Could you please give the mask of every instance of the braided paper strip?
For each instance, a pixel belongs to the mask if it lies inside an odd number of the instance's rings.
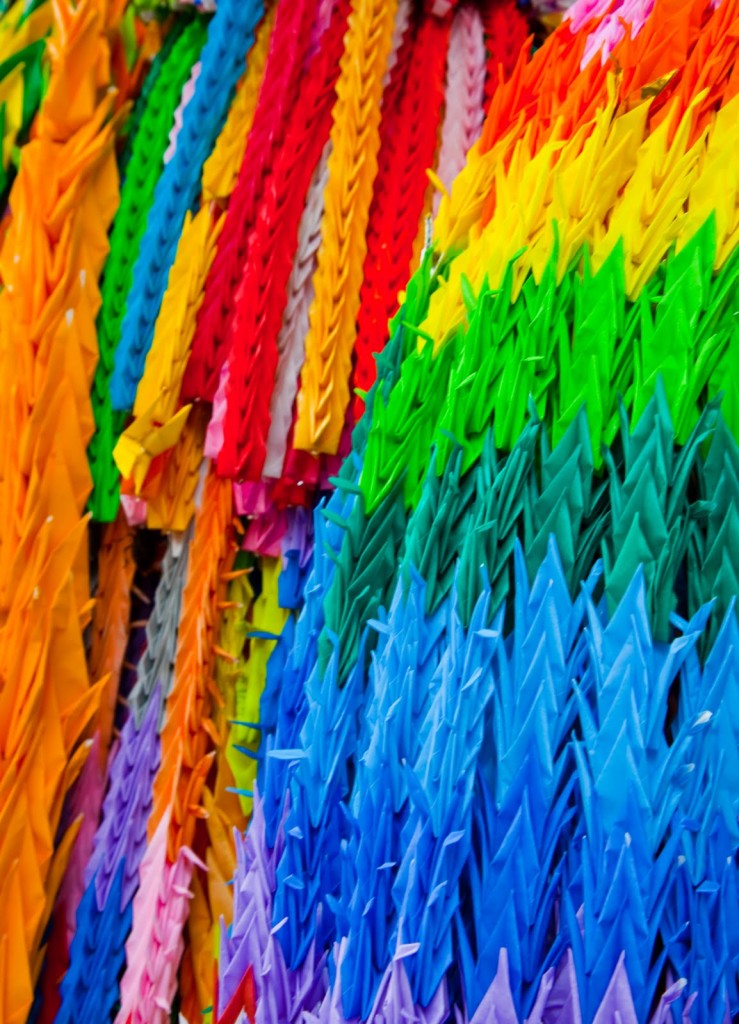
[[[319,250],[305,361],[301,375],[295,441],[299,449],[336,453],[349,399],[349,381],[366,244],[365,238],[379,146],[380,102],[383,80],[391,48],[397,3],[393,0],[354,0],[337,92],[329,160],[329,175],[322,226],[323,245]]]
[[[190,360],[183,384],[183,400],[205,399],[212,401],[218,382],[220,369],[227,355],[225,347],[231,300],[247,255],[250,231],[255,222],[262,193],[275,156],[281,145],[288,121],[286,113],[297,91],[297,83],[302,72],[310,40],[310,31],[314,5],[313,0],[298,0],[294,3],[278,5],[273,29],[270,35],[266,67],[237,182],[232,194],[216,254],[207,281]]]
[[[308,191],[299,231],[298,244],[288,285],[283,321],[277,341],[278,363],[270,407],[270,427],[267,439],[263,475],[269,478],[280,478],[284,462],[294,405],[298,389],[299,377],[305,354],[305,339],[309,326],[309,311],[314,295],[313,281],[321,238],[321,226],[324,208],[324,196],[328,178],[328,162],[331,144],[329,140],[325,146]]]
[[[457,175],[464,165],[467,154],[481,132],[484,116],[484,91],[486,72],[486,58],[482,20],[476,8],[464,3],[455,13],[452,24],[447,55],[447,71],[445,95],[445,110],[437,172],[438,177],[448,191]],[[434,213],[438,212],[439,194],[434,200]]]
[[[384,346],[388,332],[388,322],[397,309],[399,294],[409,274],[414,247],[422,218],[428,181],[425,170],[433,164],[437,143],[440,115],[444,100],[444,69],[449,39],[449,22],[426,15],[399,56],[396,79],[391,79],[381,128],[382,142],[367,235],[367,248],[359,309],[352,386],[365,394],[375,381],[375,356]],[[354,419],[359,420],[365,404],[360,393],[354,400]]]
[[[202,66],[193,97],[183,110],[183,123],[175,153],[157,182],[152,215],[148,220],[135,268],[110,386],[112,404],[115,409],[126,410],[133,406],[137,386],[143,370],[185,217],[198,194],[203,166],[222,127],[246,57],[254,42],[255,29],[263,13],[262,0],[221,0],[208,27],[208,37],[200,56]]]
[[[334,94],[349,9],[348,0],[342,0],[336,7],[331,23],[321,39],[319,51],[309,66],[309,79],[294,110],[292,123],[285,136],[284,148],[276,158],[270,179],[270,187],[250,239],[247,260],[236,294],[229,336],[230,344],[223,446],[219,454],[218,469],[220,474],[252,481],[260,480],[264,463],[269,422],[269,406],[278,358],[277,340],[287,296],[287,289],[311,176],[329,135]]]

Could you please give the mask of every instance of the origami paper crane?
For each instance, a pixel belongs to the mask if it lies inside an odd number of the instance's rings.
[[[0,264],[0,997],[2,1021],[74,1021],[335,1024],[731,1021],[739,1012],[739,682],[737,592],[739,585],[739,343],[738,0],[579,0],[518,8],[512,0],[227,0],[150,8],[144,0],[81,0],[76,4],[0,1],[0,193],[7,196]]]

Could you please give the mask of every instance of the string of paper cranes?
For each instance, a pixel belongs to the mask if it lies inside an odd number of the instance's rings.
[[[0,272],[0,1024],[730,1024],[739,1014],[739,619],[739,0],[589,0],[522,7],[514,0],[222,0],[167,5],[121,0],[6,0],[0,3],[0,188],[4,201]]]

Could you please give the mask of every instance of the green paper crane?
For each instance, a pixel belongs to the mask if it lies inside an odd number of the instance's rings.
[[[707,649],[712,644],[719,627],[732,601],[739,592],[739,447],[722,415],[719,420],[700,475],[700,492],[705,496],[708,511],[703,522],[693,524],[689,554],[688,575],[690,590],[690,614],[695,614],[700,607],[712,599],[716,599],[716,607],[707,627],[705,641]]]
[[[677,575],[686,556],[693,521],[700,518],[705,504],[692,501],[689,492],[690,480],[698,459],[701,444],[711,435],[718,412],[714,402],[705,408],[683,448],[675,450],[675,437],[664,386],[658,377],[654,396],[630,434],[625,407],[622,411],[621,443],[623,455],[622,466],[617,465],[612,453],[604,454],[608,468],[611,524],[602,546],[609,609],[614,610],[625,593],[639,565],[643,567],[649,609],[655,637],[660,640],[668,640],[671,614],[675,609],[675,586]]]
[[[368,437],[361,485],[370,512],[403,473],[405,501],[411,509],[418,503],[434,444],[437,450],[436,471],[442,473],[456,445],[463,449],[462,469],[465,473],[480,455],[489,425],[494,422],[497,448],[511,451],[526,422],[531,402],[549,431],[554,450],[585,405],[594,470],[601,470],[603,445],[610,447],[621,430],[622,408],[636,421],[649,406],[660,379],[678,442],[685,445],[708,399],[724,394],[725,418],[735,436],[739,435],[739,339],[733,311],[738,303],[739,250],[715,273],[716,225],[712,215],[678,253],[674,249],[633,301],[626,297],[623,244],[619,241],[595,273],[587,249],[582,250],[558,282],[556,244],[538,282],[529,275],[516,299],[511,302],[515,256],[495,291],[485,282],[476,296],[465,278],[461,282],[467,322],[455,330],[435,354],[421,327],[429,302],[404,310],[404,357],[398,374],[375,393],[361,434]],[[409,291],[445,274],[444,266],[432,278],[428,265],[413,278]]]

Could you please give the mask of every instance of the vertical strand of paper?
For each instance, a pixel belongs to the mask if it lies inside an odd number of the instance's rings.
[[[314,282],[314,294],[299,394],[295,440],[297,448],[335,454],[339,444],[349,399],[349,383],[364,260],[366,252],[366,232],[379,147],[380,106],[385,72],[391,50],[397,0],[353,0],[333,115],[329,175],[321,233],[322,240]]]
[[[190,406],[179,407],[180,388],[195,328],[197,313],[202,302],[203,286],[214,255],[222,220],[214,224],[208,207],[202,207],[194,217],[187,215],[155,328],[153,341],[137,391],[133,411],[134,418],[121,435],[114,451],[114,457],[123,478],[133,482],[133,494],[140,495],[153,460],[169,451],[176,444],[188,418]]]
[[[352,385],[361,392],[354,399],[354,418],[358,420],[364,409],[364,396],[375,381],[375,355],[383,348],[388,335],[388,321],[397,309],[398,294],[408,278],[415,243],[422,220],[428,181],[426,170],[433,164],[444,97],[444,71],[450,36],[449,21],[425,14],[414,29],[400,55],[383,104],[382,140],[367,233],[367,251],[364,263]]]
[[[244,813],[250,816],[257,808],[254,791],[259,753],[263,738],[259,727],[261,698],[266,682],[267,664],[290,613],[280,607],[279,590],[281,559],[263,556],[258,562],[258,597],[252,602],[253,593],[250,587],[243,593],[251,604],[241,610],[247,621],[241,620],[246,629],[247,644],[234,668],[233,684],[227,705],[230,709],[230,727],[224,745],[224,751],[235,781],[234,791],[237,795]],[[225,953],[225,963],[219,963],[219,979],[221,983],[214,994],[220,1022],[236,1021],[240,1009],[244,1006],[244,977],[237,977],[237,987],[227,986],[224,1000],[223,977],[224,970],[234,971],[227,951],[231,930],[220,927],[219,954]],[[234,920],[234,927],[243,928],[244,901],[242,895],[230,887],[220,895],[228,900],[228,910],[222,920],[229,925],[232,917],[239,916],[238,926]],[[272,979],[266,979],[267,988],[273,980],[276,991],[280,991],[285,981],[290,989],[294,986],[287,980],[281,960],[274,960],[276,970]],[[301,984],[302,974],[297,977],[295,987],[310,997],[308,982],[309,968],[305,976],[307,989]],[[273,1005],[269,1013],[277,1019],[284,1019],[282,1008]],[[263,918],[253,922],[260,936],[267,922]],[[236,861],[243,859],[241,841],[237,838]],[[278,946],[274,942],[271,950],[276,951]],[[266,908],[262,906],[259,911],[263,915]]]
[[[82,633],[91,618],[84,508],[91,486],[84,451],[93,430],[89,391],[97,357],[94,318],[99,302],[98,279],[107,250],[107,230],[118,201],[118,177],[114,159],[109,72],[109,38],[121,13],[121,5],[84,0],[77,6],[54,5],[54,27],[48,45],[52,73],[32,140],[25,148],[11,198],[12,217],[3,242],[0,264],[4,288],[0,297],[0,368],[6,393],[0,427],[0,676],[4,681],[0,699],[0,827],[4,838],[0,855],[0,1017],[9,1024],[23,1024],[43,959],[42,938],[79,824],[73,825],[54,846],[64,797],[81,770],[90,747],[77,745],[93,723],[106,680],[89,682]]]
[[[217,250],[207,281],[192,347],[192,352],[183,383],[184,401],[199,399],[212,400],[217,387],[220,369],[227,355],[227,331],[232,299],[248,249],[250,231],[255,222],[266,179],[274,158],[280,147],[288,121],[287,112],[294,102],[309,45],[316,0],[295,0],[294,4],[277,4],[274,26],[269,36],[269,46],[263,78],[237,181],[232,192]]]
[[[141,884],[133,902],[134,926],[126,944],[126,969],[121,982],[121,1005],[114,1024],[164,1024],[171,1019],[171,1005],[176,993],[179,964],[184,948],[183,932],[192,897],[190,891],[194,869],[205,867],[189,848],[180,847],[173,862],[168,860],[167,841],[169,818],[167,813],[156,829],[141,864]]]
[[[205,815],[201,805],[202,790],[215,755],[218,736],[211,717],[215,684],[213,679],[215,633],[236,544],[228,527],[231,521],[231,485],[209,473],[205,480],[201,504],[196,514],[180,620],[172,689],[164,706],[160,767],[154,782],[154,802],[148,828],[150,853],[161,844],[161,855],[153,855],[141,872],[141,887],[156,884],[157,871],[177,874],[183,857],[191,864],[186,852],[194,843],[196,822]],[[159,1010],[168,1013],[182,950],[182,931],[187,915],[186,904],[179,910],[160,901],[155,911],[143,899],[134,905],[133,928],[126,947],[130,955],[121,985],[122,1003],[117,1019],[122,1024],[130,1020],[143,1024],[151,1019],[153,998]],[[166,970],[155,971],[159,949],[165,948]],[[190,875],[184,887],[189,890]]]
[[[60,985],[60,1006],[55,1018],[57,1024],[73,1024],[82,1019],[108,1019],[119,997],[119,980],[125,957],[125,943],[131,924],[131,901],[139,885],[141,861],[146,848],[146,827],[152,804],[152,786],[160,759],[159,724],[164,699],[170,688],[191,530],[183,534],[169,536],[151,613],[146,624],[146,646],[135,670],[136,678],[126,700],[126,715],[119,736],[109,755],[109,782],[91,856],[85,871],[86,888],[79,908],[75,935],[71,946],[69,968]]]
[[[258,723],[261,696],[265,685],[267,663],[287,619],[289,612],[280,606],[279,595],[280,558],[264,556],[260,561],[262,590],[252,605],[247,634],[249,645],[243,671],[236,676],[234,717],[226,745],[226,755],[233,773],[244,813],[250,816],[252,809],[252,792],[257,770],[257,761],[245,754],[240,748],[246,748],[255,754],[260,746],[260,731],[247,723]]]
[[[181,97],[183,82],[201,51],[206,31],[203,23],[195,21],[182,29],[175,25],[168,34],[163,49],[152,66],[135,110],[139,113],[133,138],[129,138],[121,200],[110,233],[110,252],[106,261],[101,286],[102,300],[97,319],[99,354],[91,395],[96,428],[88,449],[88,458],[93,479],[93,492],[89,503],[93,518],[101,522],[115,519],[119,504],[120,481],[112,454],[125,418],[113,410],[110,393],[110,381],[127,302],[133,279],[133,269],[152,203],[156,183],[162,171],[164,154],[175,108]]]
[[[227,121],[212,154],[204,166],[202,187],[203,191],[202,201],[214,202],[220,206],[227,206],[236,185],[254,118],[266,64],[270,37],[274,24],[276,5],[271,5],[258,31],[247,74],[230,110]],[[205,453],[208,458],[216,459],[223,441],[223,417],[225,413],[225,381],[227,361],[221,369],[218,388],[213,398],[213,405],[207,431]],[[189,372],[192,355],[192,346],[185,373]]]
[[[128,658],[136,655],[130,649],[143,632],[142,622],[129,622],[133,611],[132,594],[136,568],[132,533],[121,511],[115,522],[102,527],[97,560],[97,583],[88,666],[92,677],[106,677],[108,681],[101,702],[96,731],[87,761],[65,805],[64,819],[72,822],[81,816],[81,823],[55,903],[43,973],[36,993],[42,1004],[38,1024],[50,1024],[59,1008],[58,985],[68,967],[70,946],[76,930],[76,914],[85,890],[85,870],[91,854],[103,804],[111,737],[116,735],[114,720],[120,683]],[[150,598],[141,591],[134,598],[145,607]]]
[[[254,595],[249,580],[250,569],[231,573],[226,600],[221,604],[221,615],[216,646],[214,709],[213,719],[219,739],[216,749],[215,780],[203,789],[203,806],[206,812],[207,845],[204,858],[208,874],[202,883],[196,871],[193,881],[193,901],[188,922],[188,932],[194,992],[197,996],[197,1006],[191,1007],[199,1013],[213,1004],[217,949],[221,921],[230,926],[233,914],[233,894],[231,882],[237,865],[233,830],[243,831],[247,823],[238,796],[234,791],[236,783],[228,759],[230,722],[236,717],[236,698],[237,680],[245,669],[244,655],[248,647],[246,632]]]
[[[75,794],[76,801],[84,806],[84,819],[70,858],[59,895],[59,905],[63,904],[67,931],[67,946],[74,932],[74,917],[84,889],[84,869],[91,853],[94,836],[100,816],[107,772],[108,752],[113,734],[119,683],[128,641],[131,595],[135,569],[132,533],[121,511],[115,522],[103,526],[98,558],[96,595],[92,621],[92,642],[88,662],[91,678],[106,679],[96,725],[95,745],[80,777]]]
[[[204,769],[214,756],[208,751],[217,738],[211,717],[213,707],[215,642],[217,626],[236,547],[231,526],[231,485],[218,479],[211,469],[206,476],[201,505],[196,514],[179,630],[173,687],[166,704],[162,732],[162,767],[156,779],[154,808],[149,824],[150,837],[170,804],[174,809],[168,842],[171,862],[178,847],[191,845],[201,787],[205,778]]]
[[[204,165],[202,185],[202,202],[214,203],[219,207],[227,207],[237,182],[255,115],[265,71],[277,5],[272,3],[258,29],[254,46],[250,54],[247,72],[239,87],[225,124],[212,153]],[[214,406],[208,426],[205,445],[205,455],[211,459],[216,456],[222,442],[224,406],[218,404],[214,395]],[[195,372],[191,344],[185,369],[185,380],[188,373]],[[219,234],[223,224],[223,219],[217,222]]]
[[[403,41],[411,26],[413,7],[411,0],[399,0],[396,11],[390,51],[383,80],[383,108],[385,104],[385,93],[398,60]]]
[[[464,164],[467,154],[480,134],[484,118],[484,90],[486,66],[483,24],[478,10],[470,4],[463,4],[455,13],[451,28],[447,60],[446,83],[444,99],[444,118],[441,134],[441,145],[436,173],[447,192]],[[434,200],[434,213],[438,212],[439,194]]]
[[[255,33],[264,13],[262,0],[221,0],[208,24],[207,39],[200,55],[201,68],[192,98],[183,109],[183,123],[172,158],[165,165],[156,185],[153,202],[135,266],[132,286],[128,297],[110,385],[113,407],[124,412],[132,407],[153,336],[155,325],[186,216],[192,209],[200,192],[202,170],[224,123],[246,60],[255,40]]]
[[[222,475],[250,481],[260,481],[266,453],[270,403],[278,359],[277,341],[287,298],[287,287],[297,246],[299,228],[312,175],[329,136],[334,95],[349,10],[349,0],[341,0],[335,6],[331,23],[318,41],[318,49],[305,69],[306,81],[295,101],[281,151],[276,154],[255,226],[251,233],[246,260],[235,295],[227,343],[229,358],[223,445],[219,454],[218,469]]]
[[[278,363],[270,407],[270,422],[263,473],[266,478],[279,478],[284,464],[300,373],[305,353],[305,340],[309,326],[309,312],[314,293],[313,283],[321,237],[325,192],[328,180],[328,161],[331,144],[329,140],[315,170],[308,192],[299,230],[298,244],[288,285],[283,319],[277,341]]]
[[[246,73],[239,84],[234,100],[230,107],[225,125],[219,136],[213,151],[204,164],[202,180],[203,201],[227,204],[236,184],[246,148],[249,134],[253,123],[265,70],[270,39],[275,20],[276,4],[270,4],[257,30],[255,42],[250,53]]]
[[[273,500],[308,507],[315,487],[320,483],[321,461],[309,453],[295,450],[294,440],[297,417],[297,396],[300,372],[305,358],[305,341],[309,328],[309,315],[314,295],[314,282],[328,180],[328,160],[332,144],[329,138],[311,183],[300,228],[298,247],[288,287],[283,323],[277,341],[278,363],[270,410],[270,422],[263,473],[266,478],[280,478],[273,492]],[[394,103],[385,93],[397,63],[402,42],[409,30],[412,11],[410,2],[400,0],[396,11],[390,53],[383,82],[383,122]]]
[[[97,721],[103,752],[107,752],[112,736],[119,679],[128,641],[131,604],[131,589],[136,568],[133,551],[134,537],[121,512],[114,522],[103,526],[97,561],[97,583],[92,623],[92,640],[88,664],[92,678],[110,677],[103,697]]]
[[[298,247],[287,291],[284,318],[277,340],[277,365],[273,395],[269,411],[269,429],[265,442],[264,475],[269,478],[280,477],[275,487],[269,489],[269,500],[280,507],[296,505],[309,508],[317,487],[326,485],[321,478],[330,476],[333,469],[308,452],[296,450],[294,444],[297,410],[295,400],[300,369],[304,360],[305,340],[309,325],[309,311],[314,292],[313,281],[325,207],[325,191],[328,181],[328,156],[332,147],[329,139],[307,195],[299,235]],[[396,13],[388,69],[394,67],[401,42],[409,26],[410,5],[401,2]],[[225,409],[225,393],[228,376],[224,374],[219,390],[219,398]],[[258,549],[264,553],[272,553],[260,542]],[[389,79],[389,70],[385,70],[384,82]],[[330,32],[336,30],[336,21]]]
[[[172,449],[180,446],[181,431],[195,419],[199,426],[201,415],[188,416],[188,407],[179,409],[181,383],[188,359],[198,311],[202,302],[204,285],[224,219],[215,220],[205,205],[193,218],[187,217],[155,329],[154,337],[134,404],[134,422],[127,427],[116,448],[115,457],[132,493],[141,493],[153,462],[161,455],[159,470],[165,472],[185,463]],[[203,168],[203,199],[215,203],[227,202],[234,185],[257,101],[273,18],[269,12],[259,27],[248,66],[215,147]],[[182,518],[188,521],[192,511],[186,504],[181,513],[177,506],[178,492],[149,480],[147,509],[148,525],[183,529]],[[162,502],[168,498],[171,511],[163,511]],[[184,449],[190,450],[186,437]]]

